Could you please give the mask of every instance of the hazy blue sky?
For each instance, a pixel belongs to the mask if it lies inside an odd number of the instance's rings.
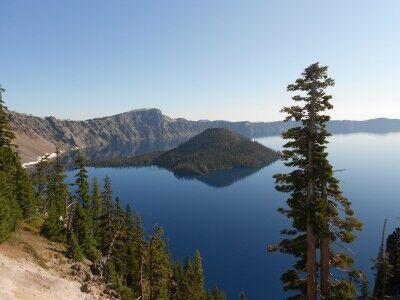
[[[294,80],[306,66],[316,61],[329,66],[331,75],[337,81],[333,90],[335,110],[331,113],[335,119],[363,119],[375,117],[400,117],[400,1],[337,0],[333,1],[292,1],[180,0],[138,1],[130,0],[0,0],[0,82],[7,90],[5,98],[10,109],[42,116],[51,115],[64,118],[81,119],[112,114],[145,107],[157,107],[169,116],[196,119],[259,120],[265,121],[282,119],[283,115],[279,113],[281,107],[290,103],[290,96],[285,87]]]

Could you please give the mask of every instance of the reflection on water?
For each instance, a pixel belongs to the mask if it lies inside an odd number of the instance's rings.
[[[114,195],[120,197],[122,205],[129,204],[142,215],[143,222],[149,232],[155,223],[161,224],[165,229],[172,256],[182,260],[197,249],[201,250],[207,280],[206,285],[210,288],[217,286],[224,288],[229,299],[238,299],[240,291],[245,291],[248,299],[285,299],[288,295],[283,290],[279,276],[293,263],[292,258],[286,255],[266,253],[266,245],[275,243],[281,239],[280,231],[290,225],[290,221],[275,210],[285,204],[286,195],[275,190],[274,174],[288,171],[281,160],[261,170],[234,170],[221,172],[190,180],[178,180],[171,172],[154,167],[142,168],[87,168],[90,178],[96,176],[100,180],[107,175],[112,179]],[[329,156],[334,169],[346,169],[346,171],[336,173],[345,196],[352,201],[356,215],[364,222],[364,231],[357,233],[357,239],[349,245],[356,262],[356,267],[365,271],[372,287],[374,280],[371,259],[376,257],[380,243],[383,220],[388,216],[387,233],[391,233],[395,227],[400,225],[396,217],[400,215],[400,184],[400,161],[397,157],[400,152],[400,133],[383,135],[367,134],[333,135],[328,146]],[[278,137],[256,139],[261,143],[276,150],[281,150],[284,141]],[[125,156],[136,149],[144,149],[143,146],[126,147]],[[75,172],[68,172],[68,182],[72,182]],[[117,153],[103,148],[101,155]]]
[[[227,187],[257,172],[263,168],[235,168],[237,169],[225,170],[218,170],[210,173],[206,175],[199,176],[195,176],[174,174],[176,178],[184,180],[197,180],[204,183],[209,186],[219,188]]]
[[[155,151],[164,150],[168,150],[176,147],[187,140],[189,138],[182,138],[178,139],[158,140],[150,140],[138,141],[127,143],[115,143],[101,147],[90,147],[79,149],[87,161],[92,160],[99,159],[118,158],[131,157]],[[194,176],[190,175],[174,174],[176,178],[184,180],[197,180],[209,186],[219,188],[229,186],[261,170],[263,168],[237,168],[229,170],[218,170],[202,176]],[[65,168],[69,170],[73,168],[73,163],[77,150],[74,150],[63,154],[63,163]]]
[[[136,141],[124,143],[114,143],[100,147],[88,147],[80,149],[81,152],[87,160],[101,159],[130,157],[139,155],[150,152],[161,150],[168,150],[174,148],[189,138],[180,138],[178,139],[156,140],[148,140]],[[76,150],[68,152],[63,155],[63,162],[67,169],[70,169],[72,166],[74,158],[76,154]]]

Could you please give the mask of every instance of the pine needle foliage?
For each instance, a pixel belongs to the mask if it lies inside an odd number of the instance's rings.
[[[2,93],[6,91],[0,85],[0,243],[9,238],[12,232],[17,229],[21,221],[30,219],[36,213],[37,207],[37,203],[30,178],[22,166],[17,152],[17,148],[13,143],[15,136],[11,129],[9,121],[6,107],[2,98]]]
[[[326,124],[331,118],[324,113],[334,107],[331,103],[332,96],[327,94],[325,90],[334,85],[334,80],[327,75],[327,67],[315,63],[306,68],[299,78],[292,84],[288,85],[287,91],[299,93],[292,97],[295,105],[283,108],[282,112],[288,114],[284,121],[296,121],[300,125],[286,131],[282,136],[286,141],[282,155],[282,160],[289,169],[289,173],[275,174],[276,190],[288,194],[287,206],[278,211],[291,220],[291,228],[286,229],[281,232],[285,237],[278,245],[269,247],[271,251],[277,251],[294,256],[295,261],[291,268],[282,275],[281,279],[285,290],[299,292],[287,299],[316,299],[319,292],[324,299],[354,299],[356,292],[353,280],[349,279],[348,274],[353,271],[353,259],[343,245],[351,242],[355,239],[354,231],[362,228],[361,222],[354,216],[350,201],[343,195],[328,158],[327,146],[329,134],[326,128]],[[334,278],[330,274],[329,269],[334,267],[345,273]],[[319,264],[316,255],[319,248],[321,255]],[[318,281],[317,270],[321,270],[320,285]]]

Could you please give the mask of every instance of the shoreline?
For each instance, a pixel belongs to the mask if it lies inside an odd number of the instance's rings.
[[[48,159],[52,159],[56,157],[56,152],[51,152],[53,153],[46,153],[45,155],[39,156],[38,156],[36,161],[33,161],[25,163],[22,164],[22,167],[25,168],[36,165],[37,164],[44,158],[47,156],[48,156]],[[80,147],[75,147],[69,150],[60,150],[60,154],[62,154],[66,152],[71,151],[78,150],[79,148]]]

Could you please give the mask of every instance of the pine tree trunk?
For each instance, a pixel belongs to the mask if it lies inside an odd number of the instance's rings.
[[[307,228],[307,265],[306,269],[307,273],[307,300],[317,300],[316,272],[316,241],[314,232],[313,227],[308,219]]]
[[[329,238],[327,234],[329,227],[329,223],[324,224],[325,228],[324,234],[321,240],[320,251],[320,276],[321,296],[325,299],[330,299],[331,295],[330,293],[329,272],[329,265],[330,267],[329,258]],[[322,198],[325,202],[326,207],[328,205],[327,200],[327,187],[325,182],[323,189]],[[327,213],[327,210],[324,211]]]
[[[145,292],[144,281],[144,277],[143,272],[144,274],[143,265],[143,260],[144,262],[143,254],[141,255],[141,259],[140,276],[140,282],[141,294],[141,298],[142,300],[145,299]]]
[[[154,289],[155,289],[153,277],[153,253],[152,249],[153,245],[153,237],[152,237],[149,244],[149,254],[148,258],[149,264],[149,292],[150,300],[155,300],[154,297]]]
[[[113,249],[114,244],[120,232],[120,230],[118,229],[111,241],[108,249],[106,257],[104,262],[103,269],[103,274],[104,278],[107,271],[108,263],[111,257]]]
[[[329,273],[329,238],[327,237],[323,237],[321,242],[320,259],[320,265],[321,269],[320,272],[321,290],[321,294],[323,297],[323,299],[330,299],[330,294]]]
[[[314,158],[313,151],[314,153],[315,135],[315,97],[311,97],[310,109],[309,114],[310,121],[309,125],[308,150],[308,176],[310,176],[308,183],[307,211],[308,216],[307,219],[307,263],[306,267],[307,277],[307,300],[317,300],[316,272],[317,272],[316,247],[316,240],[314,232],[313,225],[311,219],[311,212],[315,202],[314,187],[315,184],[313,176],[314,170]]]

